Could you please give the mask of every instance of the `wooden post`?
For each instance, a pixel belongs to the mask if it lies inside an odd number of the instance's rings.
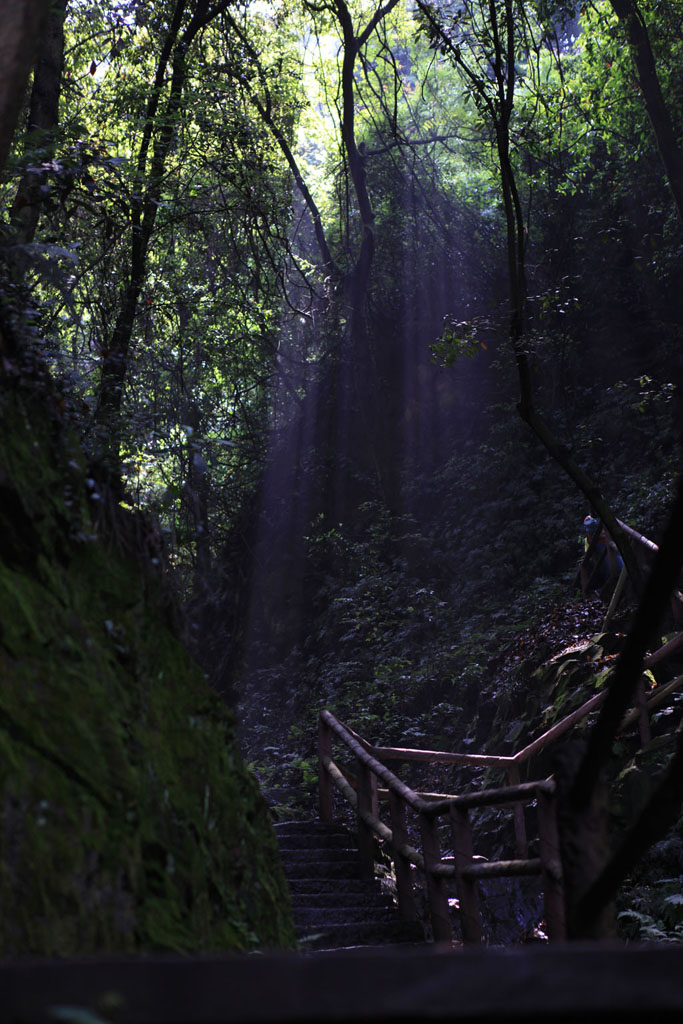
[[[397,848],[408,843],[408,836],[405,823],[405,805],[401,797],[389,790],[389,801],[394,848],[393,853],[399,911],[402,918],[411,921],[416,920],[418,915],[413,892],[412,872],[410,862]]]
[[[556,815],[556,797],[539,791],[537,797],[537,810],[538,816],[540,857],[544,894],[544,909],[549,939],[553,941],[566,941],[565,903],[559,837]]]
[[[677,589],[671,599],[671,610],[674,623],[678,626],[683,625],[683,603],[679,589]],[[678,585],[680,588],[680,580]]]
[[[514,803],[513,808],[514,827],[515,835],[517,856],[521,859],[528,859],[528,844],[524,813],[524,806],[520,803]],[[509,769],[508,777],[510,786],[515,786],[520,784],[520,772],[518,764],[513,764]]]
[[[371,771],[370,777],[371,812],[375,817],[379,817],[379,792],[377,776]]]
[[[606,632],[616,611],[618,605],[628,581],[628,573],[624,565],[621,571],[612,596],[605,618],[602,625],[602,632]]]
[[[376,779],[363,761],[357,758],[357,789],[358,799],[357,812],[358,841],[360,861],[360,873],[362,878],[371,879],[374,875],[374,835],[373,831],[360,815],[364,812],[372,813],[373,805],[373,792],[376,800]]]
[[[651,733],[645,684],[645,678],[642,676],[637,685],[635,697],[635,704],[639,714],[639,730],[641,746],[645,746],[651,741]]]
[[[329,823],[333,822],[334,806],[333,788],[331,779],[323,763],[323,757],[332,757],[332,738],[330,729],[325,721],[319,716],[318,723],[318,776],[319,798],[319,810],[321,819]]]
[[[480,944],[482,939],[482,930],[476,879],[466,877],[466,869],[473,864],[473,849],[471,825],[467,808],[451,806],[450,813],[453,841],[457,891],[460,907],[463,941],[467,944]]]
[[[425,868],[427,892],[434,942],[450,942],[452,938],[452,930],[449,917],[448,898],[444,879],[432,873],[432,869],[441,861],[441,857],[437,819],[433,816],[420,813],[420,827]]]

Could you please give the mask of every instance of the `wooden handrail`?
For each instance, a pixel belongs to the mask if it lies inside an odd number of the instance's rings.
[[[515,754],[511,759],[517,764],[524,763],[549,744],[557,739],[599,706],[606,699],[607,689],[596,694],[577,709],[551,727],[545,732]]]
[[[408,844],[395,844],[393,833],[378,817],[370,813],[364,815],[365,822],[375,831],[378,836],[394,846],[398,852],[416,866],[424,869],[424,859],[420,853]],[[323,763],[335,786],[340,790],[355,811],[358,807],[358,798],[356,792],[334,762],[328,757],[324,757]]]
[[[683,632],[679,632],[661,647],[656,651],[646,657],[643,663],[644,667],[648,668],[674,653],[683,645]]]
[[[634,541],[641,546],[653,553],[657,553],[659,549],[657,544],[646,537],[633,528],[629,526],[621,520],[617,519],[617,523],[626,534]]]
[[[373,855],[370,840],[373,832],[392,849],[395,861],[399,904],[405,917],[416,916],[408,864],[425,871],[435,939],[444,940],[450,937],[445,879],[454,878],[463,895],[463,934],[466,941],[480,941],[481,929],[472,916],[478,914],[478,901],[471,887],[477,878],[542,873],[546,903],[546,918],[555,939],[564,935],[563,900],[554,801],[555,785],[551,779],[519,783],[519,767],[593,711],[606,699],[607,690],[600,692],[513,755],[481,755],[374,746],[340,722],[326,709],[319,716],[319,743],[321,814],[327,821],[332,819],[332,800],[328,779],[353,807],[364,831],[365,868],[371,871]],[[475,766],[493,766],[507,769],[513,785],[456,795],[417,793],[391,771],[382,760],[427,761]],[[518,856],[516,860],[489,862],[480,871],[472,856],[468,811],[484,806],[513,807]],[[393,823],[401,836],[405,837],[402,808],[407,806],[419,816],[423,840],[423,854],[404,840],[395,840],[394,831],[381,821],[377,809],[379,795],[390,802]],[[642,717],[663,704],[675,692],[683,688],[683,674],[641,700],[643,704],[624,716],[622,730],[641,720],[641,743],[643,738]],[[436,829],[437,818],[450,814],[456,846],[469,851],[456,866],[442,859]],[[536,862],[528,860],[523,805],[537,801],[542,855]],[[342,741],[355,754],[359,769],[356,785],[363,800],[331,757],[331,735]],[[377,779],[388,788],[383,792],[377,790]]]
[[[482,861],[463,868],[462,873],[465,877],[473,879],[482,878],[533,876],[541,874],[541,862],[539,858],[516,860],[494,862]]]
[[[441,805],[431,805],[430,810],[440,806],[441,813],[445,813],[451,805],[464,808],[487,807],[502,807],[517,803],[524,803],[532,801],[540,794],[555,795],[556,786],[553,779],[524,782],[517,785],[476,791],[461,795],[455,795],[444,800]]]
[[[375,758],[380,760],[427,761],[431,763],[449,763],[475,767],[496,767],[509,769],[524,763],[546,746],[562,735],[600,705],[605,700],[606,690],[593,696],[577,709],[555,724],[514,755],[485,755],[404,748],[368,746]]]
[[[366,748],[369,744],[361,744],[350,732],[329,710],[325,709],[320,712],[320,720],[326,724],[352,751],[360,762],[364,764],[394,792],[418,813],[429,812],[436,805],[422,799],[396,776],[384,765],[379,762]]]
[[[683,675],[679,675],[678,677],[666,684],[658,688],[650,694],[647,700],[647,706],[649,712],[666,703],[667,698],[673,693],[683,688]],[[631,710],[624,718],[621,727],[623,729],[635,724],[638,720],[639,714],[639,708]]]
[[[407,759],[431,760],[421,755],[435,754],[435,762],[449,757],[448,752],[438,752],[393,748],[377,748],[365,741],[361,744],[356,735],[344,725],[328,710],[320,711],[320,717],[339,738],[343,740],[356,756],[361,761],[386,783],[388,789],[400,796],[418,813],[435,814],[445,813],[450,803],[466,806],[486,806],[524,801],[533,790],[534,797],[540,791],[554,792],[554,782],[539,780],[501,789],[485,790],[463,796],[448,796],[435,800],[426,800],[399,779],[377,758],[386,756],[385,752],[390,749],[398,758]],[[486,757],[487,764],[506,766],[518,760],[517,756]],[[543,735],[548,736],[563,724],[564,720]],[[454,755],[465,757],[477,757],[477,755]],[[463,762],[481,764],[481,761]],[[604,699],[605,694],[599,694],[600,699]],[[529,748],[523,748],[522,755]]]
[[[515,801],[524,800],[530,792],[552,794],[556,790],[553,782],[547,780],[539,783],[524,784],[525,788],[518,793],[511,793],[507,790],[492,790],[470,795],[442,797],[443,804],[463,807],[480,806],[504,806]],[[468,877],[495,877],[540,874],[540,858],[492,862],[486,861],[475,864],[465,872]],[[364,814],[364,819],[380,838],[391,844],[395,850],[417,867],[425,869],[423,856],[408,843],[395,843],[393,832],[376,815]],[[357,793],[344,774],[330,757],[325,756],[322,763],[330,775],[334,784],[345,797],[355,811],[358,805]],[[448,878],[455,877],[455,867],[444,860],[431,870],[436,875]],[[484,796],[484,801],[476,799]]]
[[[555,808],[555,784],[551,779],[520,783],[520,767],[600,706],[609,692],[605,690],[596,694],[513,755],[495,755],[374,746],[326,710],[320,712],[318,734],[320,806],[322,819],[332,821],[334,786],[356,810],[362,873],[371,874],[374,869],[374,835],[387,844],[393,853],[399,907],[404,918],[416,917],[410,864],[424,870],[434,939],[451,940],[447,880],[456,879],[464,942],[480,942],[482,933],[476,881],[484,878],[540,874],[543,881],[546,921],[551,939],[565,938],[562,874]],[[391,760],[425,762],[506,769],[510,785],[455,795],[418,793],[405,784],[383,763]],[[470,811],[482,807],[509,807],[513,810],[517,853],[515,860],[480,862],[473,853]],[[675,691],[683,688],[683,675],[647,697],[643,684],[636,695],[636,708],[623,719],[622,730],[639,721],[641,744],[649,740],[649,712],[663,703]],[[356,756],[357,774],[355,789],[332,758],[333,734]],[[538,858],[528,858],[524,805],[537,804],[540,849]],[[455,854],[452,862],[441,855],[438,818],[449,817]],[[417,814],[422,841],[422,853],[408,843],[405,822],[406,807]],[[645,667],[654,664],[683,644],[683,631],[645,660]],[[619,520],[619,524],[631,540],[653,556],[659,546]],[[392,829],[379,818],[379,797],[389,801]],[[671,599],[675,621],[681,623],[683,595],[676,591]],[[378,780],[384,783],[386,790],[378,790]],[[618,601],[615,595],[608,616]]]
[[[554,798],[555,784],[550,779],[444,797],[431,802],[410,788],[374,756],[378,750],[343,724],[328,710],[322,710],[319,717],[319,747],[321,815],[330,820],[332,811],[327,779],[340,791],[355,810],[358,818],[362,874],[372,869],[372,845],[369,841],[373,833],[388,844],[395,860],[399,906],[404,916],[415,917],[411,876],[405,865],[412,864],[425,871],[434,938],[439,941],[452,939],[448,897],[445,885],[448,878],[455,878],[459,891],[464,941],[479,942],[481,937],[476,881],[481,878],[539,874],[553,886],[561,885],[561,870],[558,850],[546,843],[539,859],[522,858],[481,863],[472,854],[470,810],[482,807],[518,807],[538,801],[547,810]],[[353,752],[358,762],[357,791],[331,757],[331,738],[333,734]],[[422,854],[402,839],[396,841],[395,834],[406,836],[401,807],[409,807],[418,815],[423,847]],[[386,783],[395,829],[388,828],[372,808],[372,795],[377,796],[376,779]],[[442,859],[436,821],[439,816],[450,816],[455,852],[453,864]],[[553,938],[564,938],[563,902],[546,900],[546,917]]]
[[[561,736],[599,707],[605,700],[608,692],[606,688],[592,697],[513,755],[484,755],[403,748],[368,746],[376,758],[382,760],[427,761],[434,763],[449,763],[475,767],[491,766],[509,769],[523,764]],[[683,687],[683,675],[679,677],[649,695],[646,703],[648,708],[659,707],[663,702],[663,698]],[[665,646],[669,654],[683,645],[683,633],[676,636]],[[623,718],[622,729],[635,723],[639,713],[637,709]],[[643,664],[647,667],[653,662],[647,658]]]
[[[514,762],[514,757],[503,755],[484,755],[406,748],[382,747],[372,747],[373,755],[382,760],[425,761],[432,763],[446,763],[466,765],[477,767],[495,766],[500,767],[508,766]]]

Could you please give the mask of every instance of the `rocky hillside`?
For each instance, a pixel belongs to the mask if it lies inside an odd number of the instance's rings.
[[[64,403],[48,387],[14,381],[0,392],[0,790],[0,851],[0,953],[60,955],[106,951],[165,950],[218,950],[292,946],[294,937],[288,894],[266,805],[235,749],[232,717],[211,691],[179,640],[171,603],[165,591],[161,554],[150,522],[122,507],[91,476],[65,422]]]

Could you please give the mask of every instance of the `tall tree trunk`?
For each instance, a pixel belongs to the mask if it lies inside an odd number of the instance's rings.
[[[158,191],[158,183],[153,180],[148,169],[148,157],[155,129],[158,125],[158,112],[168,66],[176,46],[188,0],[177,0],[172,20],[158,61],[153,88],[147,104],[143,134],[137,159],[137,189],[131,201],[131,228],[130,261],[121,304],[110,338],[103,353],[95,423],[103,443],[103,455],[112,477],[118,477],[121,433],[120,413],[128,364],[129,352],[139,298],[144,284],[147,262],[147,251],[153,230],[157,207],[155,202],[150,202],[151,193]],[[168,125],[171,119],[171,102],[175,91],[181,86],[180,76],[174,74],[164,122]],[[166,157],[158,138],[151,166],[163,170]]]
[[[139,191],[131,204],[131,242],[129,272],[123,291],[123,300],[107,347],[103,355],[95,423],[103,445],[103,457],[113,480],[120,473],[121,410],[131,344],[139,300],[146,277],[149,246],[153,235],[166,165],[173,148],[187,72],[186,57],[189,47],[200,30],[221,13],[229,0],[223,0],[210,9],[208,0],[196,0],[195,8],[186,29],[181,33],[181,26],[188,7],[188,0],[178,0],[157,68],[154,85],[147,108],[143,136],[137,162]],[[172,68],[170,91],[163,112],[159,116],[159,106],[169,62]],[[149,168],[148,160],[155,129],[157,133]]]
[[[2,29],[0,33],[0,169],[4,166],[9,153],[17,122],[24,99],[27,82],[36,57],[36,52],[40,42],[44,22],[49,6],[49,0],[5,0],[2,13]],[[13,330],[3,302],[0,302],[0,355],[13,357],[21,347],[21,337]]]
[[[24,153],[33,155],[33,162],[45,162],[53,158],[55,143],[55,130],[58,124],[60,92],[64,52],[64,23],[67,0],[52,0],[46,21],[37,61],[35,67],[24,147]],[[20,180],[11,211],[11,221],[15,245],[25,245],[33,241],[40,215],[42,174],[26,170]]]
[[[3,167],[7,158],[24,98],[27,81],[35,60],[49,6],[49,0],[5,0],[2,12],[2,30],[0,34],[0,167]]]
[[[632,583],[638,593],[641,588],[641,574],[631,545],[595,481],[581,468],[535,408],[531,370],[525,340],[527,325],[527,291],[525,261],[525,234],[523,213],[510,151],[510,135],[509,128],[514,102],[515,67],[514,28],[515,11],[512,0],[505,1],[505,20],[501,30],[495,3],[491,0],[490,11],[496,48],[495,70],[498,90],[498,118],[495,128],[506,224],[510,307],[510,338],[518,373],[520,393],[518,412],[548,452],[584,495],[605,526],[620,552]]]
[[[676,207],[680,223],[683,227],[683,153],[676,137],[672,120],[662,93],[647,26],[636,0],[611,0],[611,5],[626,32],[643,95],[647,112]]]
[[[374,215],[367,187],[365,164],[365,159],[357,144],[355,129],[355,104],[354,69],[360,46],[359,39],[355,33],[351,14],[344,0],[336,0],[335,9],[342,31],[344,50],[341,78],[342,108],[341,134],[349,170],[355,193],[361,225],[361,236],[359,250],[347,285],[347,295],[351,310],[351,321],[354,326],[353,334],[357,333],[358,327],[363,321],[375,246],[375,234]]]

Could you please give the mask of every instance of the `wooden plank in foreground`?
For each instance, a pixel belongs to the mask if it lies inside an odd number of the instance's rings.
[[[6,962],[0,964],[0,1019],[3,1024],[40,1024],[65,1018],[63,1007],[76,1007],[96,1011],[105,1004],[118,1003],[118,1011],[109,1018],[120,1024],[264,1024],[271,1022],[321,1022],[447,1021],[495,1024],[506,1021],[585,1021],[592,1016],[621,1023],[649,1019],[680,1020],[683,1013],[683,947],[553,946],[505,950],[411,951],[368,951],[306,956],[278,954],[202,958],[154,957],[144,958]]]

